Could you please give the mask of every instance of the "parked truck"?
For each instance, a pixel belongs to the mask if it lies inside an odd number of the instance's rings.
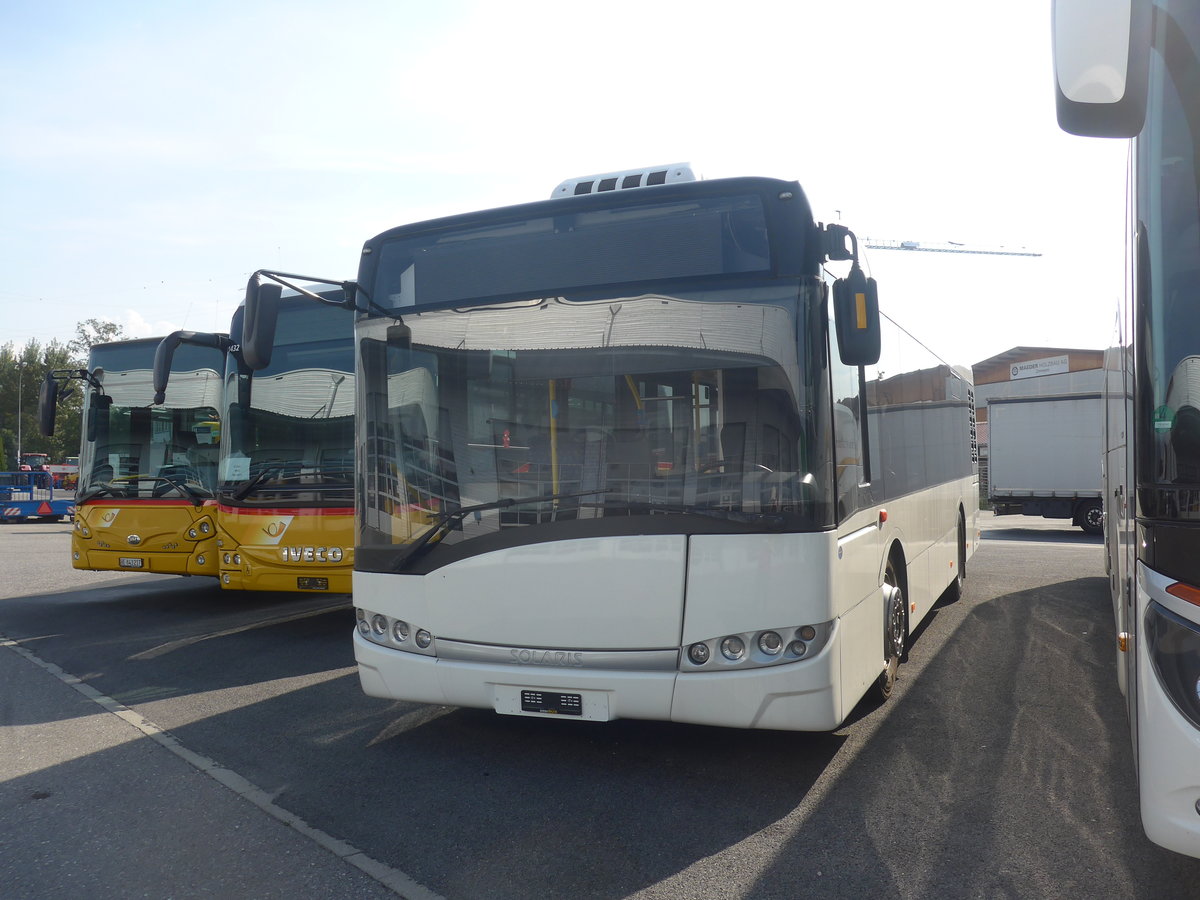
[[[1103,533],[1102,476],[1103,402],[1100,393],[1047,396],[992,398],[988,404],[989,439],[988,496],[996,516],[1017,514],[1068,519],[1091,535]]]

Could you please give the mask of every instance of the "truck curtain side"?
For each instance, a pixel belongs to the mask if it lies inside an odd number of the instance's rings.
[[[1103,528],[1101,449],[1103,430],[1103,402],[1100,393],[990,399],[988,406],[989,436],[989,499],[996,515],[1017,514],[1069,519],[1088,533],[1099,534]]]

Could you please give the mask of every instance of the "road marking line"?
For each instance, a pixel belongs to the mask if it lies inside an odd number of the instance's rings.
[[[347,599],[332,605],[326,605],[303,611],[245,623],[219,631],[193,636],[168,642],[130,656],[129,661],[144,661],[211,639],[230,636],[252,630],[269,627],[303,619],[315,617],[344,608],[348,609],[350,604]]]
[[[17,642],[0,633],[0,647],[6,647],[49,673],[107,711],[121,719],[199,771],[207,775],[272,817],[358,869],[406,900],[446,900],[402,872],[376,860],[349,844],[309,825],[293,813],[274,803],[270,795],[239,774],[188,748],[159,726],[56,665],[46,661]]]

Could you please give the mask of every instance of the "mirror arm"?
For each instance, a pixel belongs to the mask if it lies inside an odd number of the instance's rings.
[[[353,281],[340,281],[317,277],[267,270],[256,270],[251,277],[252,281],[267,278],[304,296],[323,304],[354,310],[354,294],[359,289],[357,283]],[[312,283],[334,285],[342,288],[344,296],[341,301],[331,300],[295,283],[289,279],[296,279]]]

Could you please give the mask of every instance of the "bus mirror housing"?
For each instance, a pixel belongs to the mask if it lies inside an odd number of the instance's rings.
[[[277,318],[282,292],[281,284],[264,280],[261,274],[255,273],[248,282],[245,300],[241,345],[242,359],[250,369],[255,371],[265,369],[271,362]]]
[[[182,343],[187,343],[202,346],[212,347],[223,352],[227,351],[231,343],[227,335],[214,333],[202,333],[187,331],[176,331],[163,338],[156,349],[154,358],[152,380],[154,393],[153,402],[157,406],[165,403],[165,392],[168,385],[176,348]]]
[[[881,335],[876,279],[866,277],[856,262],[846,278],[835,281],[833,288],[833,301],[839,354],[843,364],[851,366],[873,365],[877,363],[881,352]]]
[[[397,324],[389,326],[386,332],[386,342],[388,347],[394,349],[407,350],[411,349],[412,343],[412,333],[411,328],[401,322]]]
[[[85,439],[90,443],[95,442],[97,435],[97,410],[104,410],[106,416],[108,408],[112,405],[112,397],[94,390],[91,394],[91,402],[88,406],[85,428]]]
[[[1141,132],[1147,108],[1149,57],[1153,4],[1144,0],[1053,0],[1053,58],[1056,88],[1056,107],[1059,127],[1072,134],[1095,137],[1132,138]]]
[[[39,391],[39,405],[38,410],[39,428],[42,434],[48,437],[53,436],[55,425],[57,403],[59,394],[58,383],[51,372],[47,372],[44,378]]]

